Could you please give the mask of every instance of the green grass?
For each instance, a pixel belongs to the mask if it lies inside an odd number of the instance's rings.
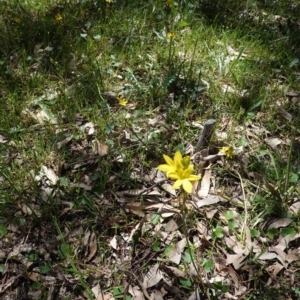
[[[299,103],[299,22],[296,18],[300,8],[296,1],[244,1],[198,1],[118,1],[109,4],[104,1],[2,1],[0,11],[0,103],[0,222],[8,232],[3,234],[2,247],[8,250],[0,265],[12,263],[8,255],[18,243],[34,245],[34,265],[49,267],[54,277],[60,272],[75,285],[62,295],[62,299],[83,296],[92,299],[92,289],[98,284],[101,291],[116,293],[119,286],[123,286],[126,270],[118,267],[133,253],[138,268],[134,270],[140,281],[157,258],[165,259],[163,252],[168,246],[148,231],[152,227],[148,214],[145,220],[125,207],[130,200],[136,206],[148,203],[143,197],[133,200],[123,199],[117,192],[152,186],[144,180],[162,160],[162,154],[172,155],[178,149],[185,151],[189,144],[196,145],[200,129],[193,125],[214,117],[217,121],[216,131],[210,144],[210,154],[216,154],[222,146],[231,145],[237,150],[234,159],[212,164],[216,191],[230,201],[216,204],[217,213],[207,221],[207,209],[189,210],[186,222],[187,232],[195,232],[198,222],[207,224],[208,236],[216,229],[228,225],[221,216],[227,211],[236,211],[251,229],[255,229],[263,239],[267,237],[263,224],[269,217],[288,217],[293,221],[285,230],[298,232],[299,212],[291,213],[290,206],[300,195],[299,134],[300,122]],[[27,294],[42,288],[44,297],[50,293],[49,285],[43,276],[43,267],[33,271],[40,274],[35,282],[30,276],[34,268],[24,264],[24,280]],[[196,263],[201,271],[204,259],[214,262],[220,256],[219,247],[227,247],[221,237],[206,244],[205,255],[198,248],[194,250],[197,255]],[[254,268],[260,271],[255,279],[263,285],[252,286],[246,299],[255,299],[269,277],[267,267],[255,260]],[[185,260],[181,266],[187,278],[174,280],[173,285],[184,285],[185,296],[192,294],[188,286],[191,281],[193,291],[200,283],[188,273],[189,264]],[[92,250],[90,241],[83,238],[92,232],[97,236],[97,250],[92,259],[86,260]],[[145,259],[142,264],[139,259],[157,239],[160,247],[156,254]],[[64,234],[66,228],[70,233],[62,244],[48,245],[45,241]],[[140,221],[141,228],[134,234],[137,250],[124,242]],[[226,286],[211,284],[209,288],[215,296],[225,293]],[[244,232],[240,228],[231,228],[229,232],[243,242]],[[250,206],[236,204],[233,200],[244,193]],[[274,237],[260,244],[265,249],[277,241],[281,228]],[[44,176],[45,167],[55,172],[55,184]],[[289,122],[277,110],[276,106],[280,106],[293,116]],[[282,143],[273,148],[266,142],[266,138],[278,138]],[[286,291],[291,298],[299,287],[298,281]],[[118,239],[118,246],[115,250],[108,244],[114,236]],[[127,100],[127,107],[120,106],[117,97]],[[167,196],[173,208],[178,208],[178,202]],[[216,268],[212,268],[210,278],[217,274]],[[298,263],[294,262],[288,266],[295,270]],[[242,272],[237,271],[242,280],[247,280]],[[58,279],[60,292],[65,285]],[[13,274],[3,270],[1,277]],[[64,245],[67,250],[64,256],[60,250]],[[16,287],[5,293],[16,293],[17,283]],[[170,220],[161,219],[162,227]],[[281,278],[275,278],[274,286],[280,282]],[[180,223],[180,215],[172,217]],[[180,241],[175,236],[172,244]],[[243,165],[245,157],[249,163]]]

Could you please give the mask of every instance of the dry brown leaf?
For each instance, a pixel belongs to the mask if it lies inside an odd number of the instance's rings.
[[[9,139],[4,136],[0,134],[0,143],[7,144],[9,143]]]
[[[288,250],[288,254],[286,256],[286,261],[290,264],[291,262],[298,261],[300,258],[300,248],[296,248],[298,249],[290,249]]]
[[[174,245],[173,246],[173,247],[166,255],[170,261],[176,264],[179,264],[181,259],[181,255],[184,248],[186,244],[186,240],[185,238],[183,239]]]
[[[239,270],[245,263],[246,256],[245,256],[241,254],[237,254],[231,255],[232,254],[227,254],[226,261],[226,265],[232,264],[234,266],[235,270]]]
[[[249,254],[250,250],[252,247],[251,235],[249,227],[246,224],[244,228],[245,230],[245,238],[246,248],[248,252],[247,254]]]
[[[167,204],[161,203],[157,203],[155,204],[147,205],[147,210],[150,210],[157,209],[157,213],[159,213],[162,217],[163,218],[167,218],[171,216],[180,212],[180,210],[176,209],[172,206]]]
[[[150,287],[155,286],[163,277],[158,264],[155,264],[155,265],[151,267],[145,276],[143,281],[143,285],[145,288],[146,289]]]
[[[268,230],[274,228],[286,227],[287,226],[291,224],[292,223],[292,219],[286,218],[279,218],[281,219],[277,219],[269,225]]]
[[[278,106],[276,106],[277,112],[284,118],[290,122],[292,121],[293,117],[293,116],[284,109],[282,107]]]
[[[275,263],[268,267],[267,266],[267,270],[270,274],[271,272],[271,277],[274,278],[275,278],[280,271],[284,268],[283,265],[277,262],[275,262]]]
[[[167,232],[171,232],[174,231],[178,229],[178,224],[172,219],[165,225],[165,229],[163,229]]]
[[[228,248],[233,249],[233,248],[236,244],[237,243],[234,236],[230,237],[226,236],[224,238],[226,244]]]
[[[229,267],[226,267],[222,269],[221,268],[220,272],[224,272],[230,275],[235,285],[235,288],[238,289],[239,287],[239,281],[237,276],[233,269]]]
[[[73,136],[72,135],[68,137],[67,137],[61,141],[57,143],[57,148],[60,149],[64,146],[66,145],[72,140]]]
[[[91,260],[93,258],[97,251],[97,243],[95,233],[93,232],[90,237],[89,248],[89,252],[90,252],[88,256],[84,261],[87,262]]]
[[[165,190],[165,191],[174,196],[176,196],[176,190],[173,189],[172,185],[168,183],[165,183],[160,186]]]
[[[56,185],[59,179],[54,170],[50,168],[45,167],[47,166],[42,166],[42,171],[43,171],[45,175],[49,180],[52,185]]]
[[[273,149],[277,149],[275,148],[283,142],[283,141],[278,138],[265,138],[265,140],[264,141]]]
[[[214,216],[218,211],[218,209],[217,209],[211,208],[213,209],[207,209],[206,213],[206,217],[209,219],[212,219]]]
[[[172,272],[175,276],[184,278],[186,276],[185,272],[184,272],[181,270],[175,267],[170,266],[166,266],[166,268],[172,271]]]
[[[296,199],[296,201],[290,206],[290,210],[295,214],[297,214],[299,212],[300,208],[300,200]]]
[[[93,152],[95,155],[99,155],[100,157],[103,156],[107,155],[108,151],[108,146],[104,143],[100,141],[97,139],[96,138],[93,142]]]
[[[40,279],[40,274],[36,272],[30,272],[28,275],[28,277],[31,281],[36,282],[38,282]]]
[[[277,247],[270,247],[269,250],[271,252],[273,252],[277,254],[277,258],[286,269],[288,265],[286,262],[286,253],[284,251]]]
[[[202,199],[197,198],[199,197],[192,196],[194,201],[192,203],[196,205],[197,209],[198,208],[209,205],[215,204],[223,200],[222,199],[220,196],[214,195],[209,194],[206,198]]]
[[[156,300],[164,300],[163,293],[160,291],[156,290],[155,289],[151,295],[151,299]],[[139,300],[139,298],[135,298],[135,300]]]
[[[110,245],[113,249],[118,250],[119,246],[118,248],[117,239],[115,235],[111,240],[109,244],[110,244]]]
[[[208,194],[210,189],[210,182],[211,174],[212,170],[210,169],[206,169],[203,177],[201,181],[201,184],[200,189],[197,194],[198,194],[198,197],[207,197]]]
[[[198,289],[197,290],[192,293],[192,295],[187,299],[190,300],[196,300],[201,299]]]
[[[277,254],[275,253],[270,252],[266,251],[268,252],[264,252],[261,256],[259,252],[256,256],[257,259],[262,260],[271,260],[277,258]]]
[[[133,286],[129,286],[128,293],[133,297],[132,300],[143,300],[145,299],[144,296],[143,292],[141,291],[140,287],[136,286],[132,287]]]
[[[96,298],[94,299],[99,300],[113,300],[116,298],[114,298],[112,293],[108,293],[104,295],[102,293]]]
[[[86,123],[84,126],[83,126],[88,135],[91,135],[95,133],[95,125],[91,122]]]

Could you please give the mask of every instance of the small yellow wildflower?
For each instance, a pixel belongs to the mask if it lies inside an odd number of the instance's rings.
[[[128,102],[126,99],[119,97],[117,98],[119,105],[126,107]]]
[[[169,39],[173,39],[177,36],[172,32],[171,32],[167,34],[167,38]]]
[[[20,24],[21,23],[21,19],[17,17],[13,20],[17,23]]]
[[[227,158],[233,158],[234,154],[234,151],[232,146],[228,146],[230,147],[222,147],[220,151],[220,152],[225,154]]]
[[[200,176],[191,174],[194,172],[194,165],[190,163],[190,157],[188,156],[182,157],[181,152],[176,150],[173,161],[168,155],[163,155],[164,158],[167,164],[158,165],[157,169],[165,172],[167,177],[173,180],[176,180],[173,185],[173,189],[178,189],[182,186],[183,190],[188,193],[192,193],[192,184],[191,182],[200,180],[201,178]]]
[[[63,18],[62,19],[62,15],[59,13],[58,12],[55,16],[55,20],[58,22],[61,22]]]

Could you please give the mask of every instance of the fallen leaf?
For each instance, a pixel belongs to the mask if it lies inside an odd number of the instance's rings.
[[[278,138],[265,138],[265,140],[264,140],[272,149],[276,149],[276,147],[282,143],[282,142],[283,141]]]
[[[175,267],[171,266],[166,266],[166,268],[172,271],[172,272],[175,276],[184,278],[186,276],[185,272],[184,272],[181,270]]]
[[[197,194],[200,198],[203,197],[207,197],[208,194],[210,189],[210,182],[211,174],[212,170],[210,169],[206,169],[203,177],[201,181],[201,184],[200,189]]]
[[[233,269],[229,267],[226,267],[220,270],[222,272],[228,273],[231,277],[234,282],[236,290],[237,288],[238,290],[239,285],[239,281],[237,276]]]
[[[86,123],[84,126],[83,126],[88,135],[91,135],[95,133],[95,127],[93,123],[91,122]]]
[[[194,203],[196,206],[198,208],[209,205],[215,204],[223,200],[222,199],[220,196],[218,196],[209,194],[206,198],[202,199],[198,199],[200,198],[193,196],[191,197],[195,200],[191,203]]]
[[[259,252],[256,256],[256,259],[263,260],[271,260],[277,258],[277,254],[276,253],[268,252],[269,251],[265,252],[264,252],[261,256]]]
[[[232,264],[234,266],[235,270],[239,270],[245,263],[245,259],[248,258],[242,254],[238,254],[230,255],[232,254],[227,254],[226,261],[226,265]]]
[[[142,292],[138,286],[133,286],[135,287],[129,286],[128,293],[132,296],[133,296],[132,300],[143,300],[145,299],[144,296],[143,292]]]
[[[281,107],[279,106],[276,107],[278,113],[284,118],[290,122],[292,121],[293,117],[293,116]]]
[[[269,225],[268,230],[274,228],[286,227],[287,226],[292,223],[292,219],[286,218],[279,218],[281,219],[277,219]]]
[[[97,139],[96,138],[93,142],[93,150],[94,154],[101,156],[103,156],[107,155],[108,151],[108,146],[104,143],[102,142]]]
[[[91,260],[93,258],[97,251],[97,242],[96,237],[94,232],[93,232],[90,237],[89,248],[89,252],[90,252],[88,256],[84,261],[87,262]]]
[[[170,232],[174,231],[178,229],[178,224],[172,219],[166,224],[165,229],[166,232]]]
[[[170,245],[169,247],[169,251],[166,252],[168,253],[165,253],[169,260],[170,261],[176,264],[179,264],[181,259],[181,255],[184,248],[186,244],[186,240],[185,238],[183,239],[174,245],[175,244]]]
[[[275,262],[275,263],[268,267],[267,266],[267,270],[270,274],[271,272],[271,277],[274,278],[275,278],[280,271],[284,268],[283,265],[277,262]]]
[[[47,166],[42,166],[42,169],[45,175],[50,181],[53,184],[51,185],[56,185],[59,179],[54,170],[50,168],[45,167]]]
[[[116,236],[114,236],[111,240],[109,244],[110,244],[110,245],[113,249],[118,250],[118,248]]]
[[[155,264],[155,265],[151,267],[145,276],[143,281],[143,285],[146,289],[150,287],[155,286],[163,277],[158,264]]]

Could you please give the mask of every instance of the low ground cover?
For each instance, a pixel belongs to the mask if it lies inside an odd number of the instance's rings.
[[[201,299],[298,299],[300,292],[299,269],[300,117],[299,113],[300,77],[299,5],[296,0],[281,4],[276,1],[137,1],[102,1],[0,0],[1,45],[0,52],[0,194],[0,253],[1,299]],[[212,119],[216,121],[213,133],[207,146],[196,151],[196,146],[205,122]],[[168,166],[156,168],[165,162],[166,154]]]

